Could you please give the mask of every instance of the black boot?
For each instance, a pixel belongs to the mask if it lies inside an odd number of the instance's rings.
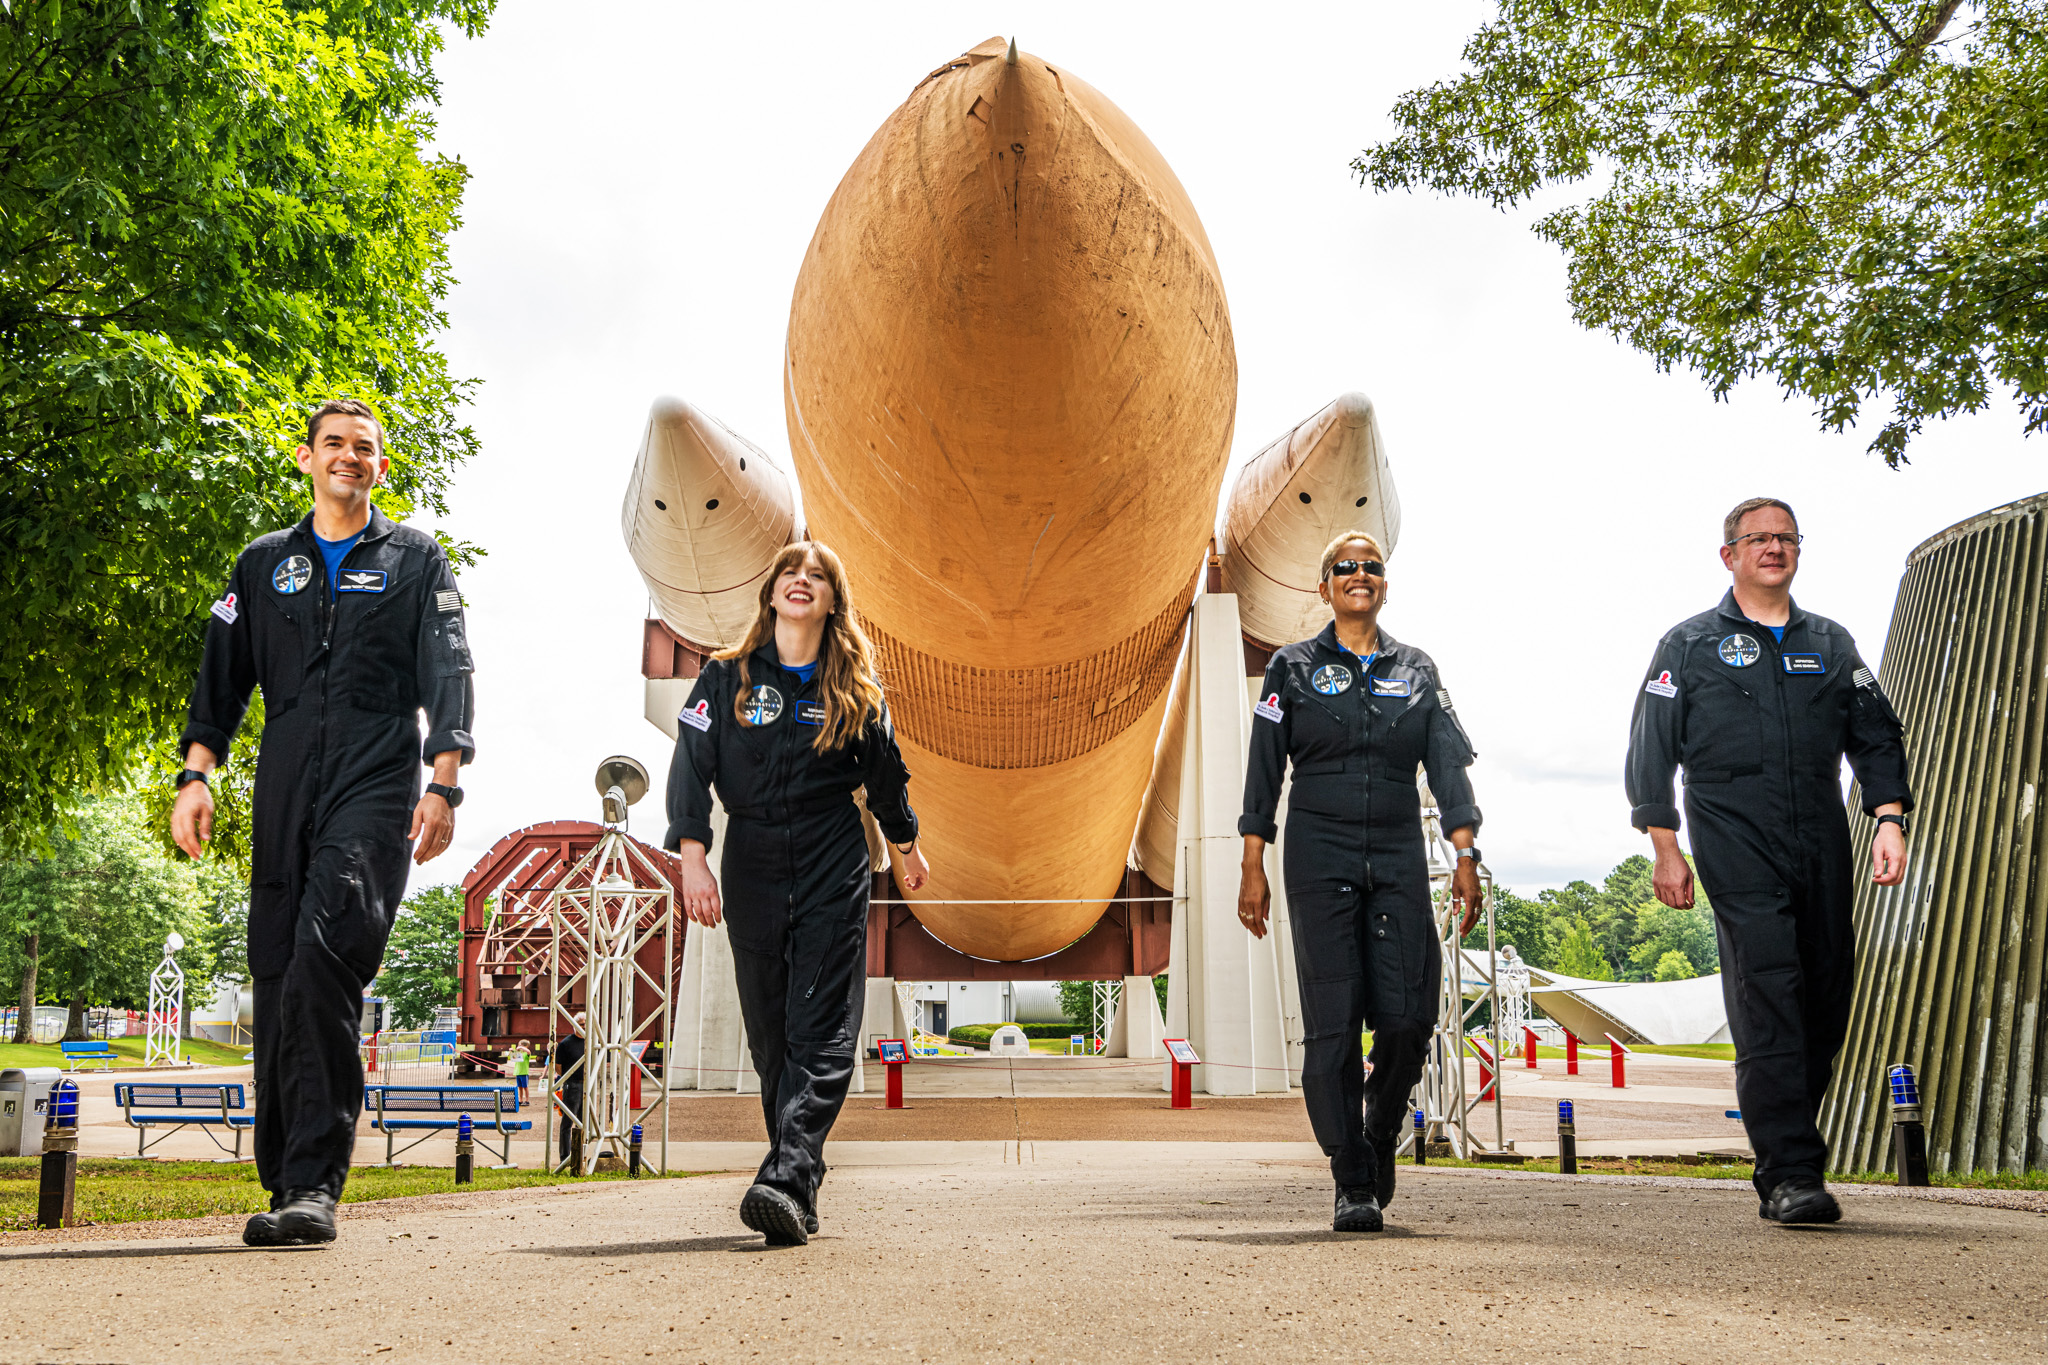
[[[1398,1143],[1398,1133],[1391,1133],[1371,1140],[1371,1146],[1377,1160],[1375,1193],[1378,1205],[1383,1210],[1390,1204],[1395,1190],[1399,1164],[1396,1155]]]
[[[750,1187],[743,1199],[740,1211],[743,1224],[764,1235],[769,1246],[798,1246],[807,1244],[809,1232],[804,1211],[796,1199],[784,1191],[759,1182]]]
[[[1336,1191],[1335,1212],[1332,1229],[1342,1232],[1377,1232],[1383,1230],[1383,1220],[1380,1207],[1370,1186],[1339,1186]]]
[[[278,1230],[279,1245],[302,1245],[332,1243],[336,1237],[336,1197],[318,1189],[293,1189],[284,1203],[273,1216]]]
[[[1800,1175],[1790,1177],[1778,1183],[1760,1205],[1759,1217],[1785,1225],[1809,1225],[1832,1224],[1840,1220],[1841,1210],[1833,1195],[1828,1192],[1822,1180],[1816,1177]]]
[[[269,1194],[270,1207],[268,1211],[253,1215],[245,1225],[243,1236],[245,1245],[258,1247],[282,1245],[276,1215],[286,1200],[283,1193],[274,1191]]]

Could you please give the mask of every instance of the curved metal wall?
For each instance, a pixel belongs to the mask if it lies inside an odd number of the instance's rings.
[[[1914,792],[1907,879],[1897,888],[1878,888],[1863,880],[1855,905],[1859,957],[1850,1029],[1821,1118],[1836,1170],[1888,1169],[1891,1165],[1887,1064],[1909,1061],[1919,1073],[1931,1170],[2028,1170],[2048,1166],[2048,1041],[2043,1028],[2043,953],[2048,944],[2048,843],[2036,808],[2044,796],[2044,723],[2048,723],[2048,493],[1970,518],[1926,541],[1910,555],[1883,652],[1882,685],[1903,718]],[[1851,801],[1855,848],[1867,849],[1873,825]]]

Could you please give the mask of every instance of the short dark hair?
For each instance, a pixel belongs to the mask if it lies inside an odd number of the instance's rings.
[[[1744,517],[1751,512],[1768,507],[1774,507],[1785,511],[1794,524],[1795,533],[1799,529],[1796,514],[1787,502],[1771,497],[1756,497],[1739,502],[1724,518],[1723,531],[1723,544],[1731,543],[1737,536],[1740,524]]]
[[[320,424],[325,417],[333,415],[346,415],[368,419],[375,426],[378,451],[383,452],[385,436],[381,420],[373,408],[362,400],[351,398],[334,398],[321,403],[308,417],[305,443],[309,448],[315,445]]]

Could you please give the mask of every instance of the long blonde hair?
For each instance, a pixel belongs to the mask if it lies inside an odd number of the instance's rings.
[[[749,660],[752,654],[773,636],[776,614],[773,604],[774,588],[782,574],[814,555],[824,571],[834,597],[821,640],[816,677],[826,717],[812,745],[819,752],[842,748],[858,738],[870,721],[883,715],[884,695],[877,678],[876,651],[860,627],[852,605],[843,563],[829,547],[817,541],[796,541],[784,547],[775,558],[761,586],[757,618],[740,644],[717,654],[716,658],[738,661],[739,684],[734,701],[734,715],[740,724],[748,725],[746,705],[752,689]]]

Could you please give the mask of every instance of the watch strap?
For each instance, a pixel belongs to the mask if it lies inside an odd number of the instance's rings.
[[[1908,824],[1905,816],[1899,814],[1887,813],[1876,817],[1876,824],[1881,825],[1888,823],[1897,824],[1903,833],[1908,830]]]
[[[205,785],[210,785],[207,774],[198,770],[185,768],[178,773],[174,786],[174,790],[181,790],[188,784],[195,781]]]
[[[460,786],[452,786],[429,781],[425,788],[426,792],[442,797],[452,808],[461,806],[464,794]]]

